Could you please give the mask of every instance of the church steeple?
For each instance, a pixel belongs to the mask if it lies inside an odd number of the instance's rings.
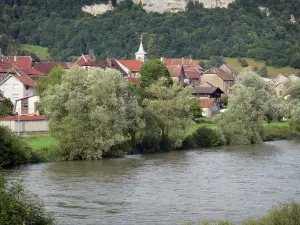
[[[143,62],[147,60],[147,54],[144,50],[142,41],[143,39],[142,34],[140,40],[140,44],[138,52],[135,53],[136,59],[137,60],[139,60]]]

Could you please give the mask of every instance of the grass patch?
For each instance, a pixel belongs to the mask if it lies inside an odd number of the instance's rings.
[[[288,75],[293,74],[298,75],[296,74],[300,73],[300,69],[296,69],[291,67],[275,67],[267,66],[267,70],[270,78],[276,78],[278,74],[284,74]],[[238,58],[232,58],[226,57],[224,58],[226,63],[235,70],[239,72],[243,70],[243,68],[239,62],[238,63]],[[245,59],[249,66],[253,68],[256,67],[261,68],[265,66],[265,62],[261,61],[257,61],[253,59],[249,58],[245,58]]]
[[[48,53],[48,48],[34,45],[25,44],[21,46],[23,47],[23,49],[27,51],[31,52],[35,54],[43,61],[49,60],[51,58],[49,52]]]
[[[37,135],[39,136],[35,136],[25,137],[25,139],[30,146],[33,150],[38,150],[44,148],[50,148],[48,149],[54,148],[58,148],[59,146],[57,140],[56,140],[52,137],[48,135]]]

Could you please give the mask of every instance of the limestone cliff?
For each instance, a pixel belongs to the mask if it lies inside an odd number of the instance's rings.
[[[134,3],[141,3],[146,11],[149,12],[157,12],[161,13],[166,12],[176,12],[185,10],[188,0],[133,0]],[[109,4],[96,4],[89,6],[85,6],[81,9],[84,11],[90,13],[94,15],[101,14],[109,10],[113,9],[113,7],[110,2]],[[205,8],[226,7],[235,0],[193,0],[203,4]],[[118,2],[124,1],[122,0],[118,0]]]

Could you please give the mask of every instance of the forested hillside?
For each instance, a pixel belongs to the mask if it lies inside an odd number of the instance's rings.
[[[129,1],[122,2],[116,6],[115,10],[95,17],[81,12],[81,7],[86,4],[105,2],[92,0],[1,0],[0,5],[0,46],[7,53],[13,52],[14,48],[7,49],[8,43],[12,43],[9,36],[21,43],[37,45],[48,47],[51,55],[60,60],[69,60],[71,56],[87,53],[91,50],[100,58],[108,57],[125,58],[132,58],[137,49],[140,35],[144,32],[144,46],[150,57],[158,57],[162,56],[173,57],[191,56],[195,58],[204,59],[217,55],[232,57],[248,57],[267,61],[267,65],[282,66],[290,65],[300,69],[300,0],[238,0],[227,9],[204,9],[202,5],[190,3],[186,12],[160,14],[156,13],[146,13],[140,5],[136,5]],[[259,10],[258,6],[269,7],[270,15]],[[296,23],[290,22],[291,14],[295,15]]]

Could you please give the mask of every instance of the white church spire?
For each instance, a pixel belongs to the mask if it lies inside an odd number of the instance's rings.
[[[142,41],[143,39],[143,35],[142,34],[140,40],[141,40],[138,52],[135,53],[136,59],[137,60],[139,60],[143,62],[146,61],[147,57],[147,54],[144,50]]]

